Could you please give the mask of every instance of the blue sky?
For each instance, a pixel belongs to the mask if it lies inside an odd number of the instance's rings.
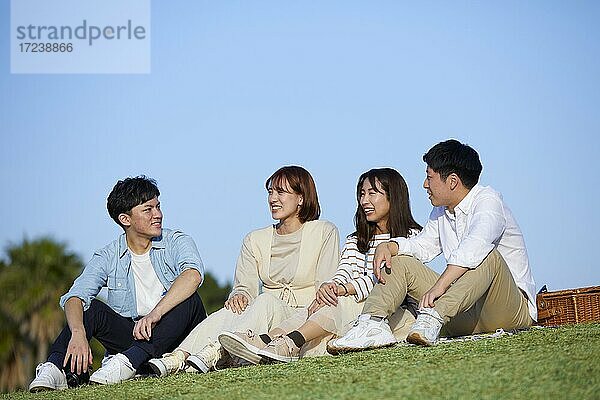
[[[413,214],[423,224],[431,208],[422,186],[425,167],[420,157],[435,143],[454,136],[478,149],[484,166],[481,182],[502,192],[524,233],[536,282],[557,289],[600,284],[595,228],[600,225],[597,209],[600,138],[600,24],[600,3],[592,1],[471,2],[331,1],[327,2],[245,1],[152,2],[151,73],[143,75],[10,75],[9,1],[0,1],[0,136],[0,185],[2,192],[0,246],[49,234],[85,259],[120,233],[105,211],[105,198],[117,179],[142,173],[158,179],[166,226],[180,228],[194,236],[207,268],[222,281],[231,280],[242,239],[247,232],[271,223],[263,180],[282,165],[301,164],[314,174],[325,218],[337,224],[342,237],[352,231],[356,180],[361,173],[373,167],[390,166],[399,170],[409,183]]]

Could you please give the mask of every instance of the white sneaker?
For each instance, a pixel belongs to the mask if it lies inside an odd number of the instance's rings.
[[[164,354],[161,358],[157,358],[149,360],[148,363],[153,372],[158,376],[162,377],[182,371],[186,368],[186,357],[184,352],[180,350],[176,350],[173,352]]]
[[[199,372],[205,373],[209,371],[214,369],[220,359],[224,356],[225,352],[222,346],[217,342],[211,342],[202,349],[196,354],[192,354],[187,358],[186,363],[194,368]]]
[[[125,355],[118,353],[118,354],[104,358],[101,367],[90,376],[90,381],[99,384],[117,384],[135,377],[135,370],[129,360]]]
[[[371,320],[371,315],[367,314],[361,314],[356,320],[353,327],[342,337],[330,341],[327,346],[328,352],[332,354],[338,354],[342,352],[357,351],[390,346],[398,342],[392,333],[386,318],[379,321]]]
[[[416,320],[408,334],[407,338],[407,342],[424,346],[432,346],[436,343],[443,324],[443,319],[434,308],[422,308],[418,311],[418,315]]]
[[[68,387],[65,372],[49,361],[44,363],[40,363],[36,368],[36,376],[29,385],[29,392],[37,392],[51,390],[63,390]]]

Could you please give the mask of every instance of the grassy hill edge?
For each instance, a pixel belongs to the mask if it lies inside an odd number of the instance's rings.
[[[439,398],[479,398],[483,399],[552,397],[586,399],[598,399],[600,395],[600,323],[541,329],[537,329],[495,339],[442,344],[431,348],[401,346],[334,357],[307,358],[292,364],[264,365],[231,369],[204,374],[181,374],[165,378],[146,378],[111,386],[86,386],[79,389],[35,394],[20,392],[1,395],[2,399],[137,399],[166,398],[249,399],[301,399],[312,398],[345,399],[400,398],[406,399]]]

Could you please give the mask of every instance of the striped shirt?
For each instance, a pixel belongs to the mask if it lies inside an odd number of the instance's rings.
[[[339,266],[332,280],[337,284],[346,283],[351,283],[356,290],[356,295],[354,295],[356,302],[360,302],[365,299],[373,288],[376,279],[373,273],[372,265],[376,247],[380,244],[390,240],[390,234],[376,234],[373,238],[369,245],[369,248],[366,254],[359,251],[356,236],[350,235],[346,238],[346,242],[342,251]],[[411,230],[411,236],[417,235],[418,230]]]

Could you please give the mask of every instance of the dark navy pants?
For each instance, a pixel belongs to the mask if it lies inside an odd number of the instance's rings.
[[[125,353],[130,359],[136,370],[142,362],[145,362],[151,358],[160,357],[165,353],[170,352],[176,348],[198,323],[206,318],[206,313],[199,295],[195,292],[194,294],[165,314],[159,322],[154,326],[150,340],[134,340],[133,336],[134,320],[120,315],[104,303],[96,299],[92,300],[90,307],[83,314],[83,321],[88,342],[93,336],[104,346],[108,354]],[[67,324],[51,347],[48,360],[61,368],[71,336],[71,332]],[[136,363],[128,354],[135,354]]]

